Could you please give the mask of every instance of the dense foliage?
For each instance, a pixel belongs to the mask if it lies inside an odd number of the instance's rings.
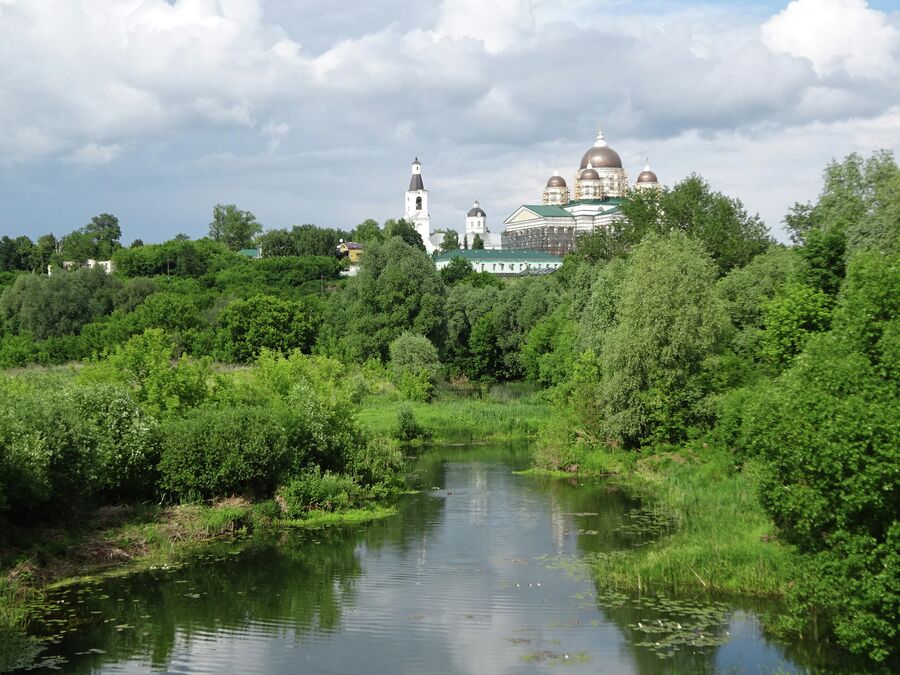
[[[586,463],[606,472],[615,454],[635,464],[659,448],[681,448],[699,463],[708,460],[728,485],[746,487],[756,511],[799,560],[790,598],[790,629],[803,630],[813,620],[835,643],[864,660],[861,669],[898,666],[900,503],[900,305],[900,173],[890,153],[878,153],[866,160],[854,155],[826,167],[822,194],[814,204],[795,205],[785,220],[795,246],[776,245],[760,219],[695,175],[668,189],[629,193],[615,227],[587,235],[554,275],[499,279],[457,259],[438,273],[413,225],[405,221],[365,221],[349,233],[306,225],[262,233],[254,216],[231,205],[215,207],[209,238],[120,247],[118,222],[106,213],[64,238],[2,238],[0,249],[0,367],[87,360],[75,376],[4,376],[0,381],[0,516],[17,523],[74,494],[86,504],[150,497],[189,501],[238,494],[277,498],[286,515],[352,506],[397,484],[403,457],[396,445],[429,435],[406,405],[384,425],[392,440],[370,437],[356,422],[357,403],[368,394],[426,402],[442,387],[475,387],[472,383],[527,379],[559,413],[541,431],[537,461],[547,468],[573,470]],[[363,242],[364,253],[356,275],[344,280],[334,249],[341,239]],[[117,272],[61,269],[61,263],[111,254]],[[262,247],[262,259],[247,259],[236,249]],[[249,365],[234,371],[214,367],[215,360]]]

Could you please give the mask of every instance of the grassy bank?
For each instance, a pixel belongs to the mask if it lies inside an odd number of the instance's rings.
[[[588,556],[598,583],[605,587],[639,591],[658,590],[675,593],[693,593],[700,592],[782,597],[788,589],[797,560],[792,549],[778,541],[772,521],[759,504],[753,465],[745,466],[742,472],[735,471],[728,453],[715,448],[701,446],[646,450],[641,453],[613,450],[581,451],[578,456],[579,474],[602,476],[646,498],[654,524],[662,528],[663,534],[651,544],[626,551]]]
[[[395,400],[373,397],[364,401],[358,416],[361,425],[375,435],[390,436],[397,423],[398,412],[405,406],[411,408],[418,423],[431,433],[432,441],[439,443],[463,443],[479,441],[498,441],[531,438],[537,433],[540,423],[549,416],[549,409],[545,404],[533,401],[528,397],[503,400],[502,395],[487,395],[483,397],[461,396],[446,392],[430,403]]]

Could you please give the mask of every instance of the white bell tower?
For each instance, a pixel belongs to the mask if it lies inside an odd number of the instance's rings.
[[[431,233],[430,224],[430,216],[428,210],[428,192],[424,187],[421,171],[421,164],[417,157],[411,165],[411,177],[408,190],[406,193],[404,218],[413,225],[421,237],[429,254],[433,252],[434,247],[430,240]]]

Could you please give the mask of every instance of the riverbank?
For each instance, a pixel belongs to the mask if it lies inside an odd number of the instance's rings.
[[[644,498],[648,506],[636,528],[644,528],[659,534],[651,543],[625,551],[586,555],[599,587],[640,592],[736,594],[740,595],[783,598],[789,590],[798,560],[793,549],[779,541],[774,525],[759,503],[754,465],[750,464],[736,472],[727,451],[703,444],[680,447],[646,449],[640,453],[620,450],[578,450],[574,459],[575,475],[599,477]],[[555,471],[554,475],[573,475]]]
[[[359,423],[374,435],[390,436],[397,423],[398,412],[405,407],[412,411],[416,420],[430,435],[431,442],[441,444],[520,440],[533,438],[537,433],[541,424],[550,414],[549,406],[528,396],[519,396],[512,390],[503,389],[499,392],[482,396],[466,396],[449,393],[442,394],[430,403],[371,397],[364,402],[358,415]]]
[[[29,651],[29,643],[21,639],[32,608],[40,604],[44,590],[90,578],[95,579],[131,573],[154,566],[169,565],[196,554],[212,542],[268,529],[287,528],[319,528],[365,522],[394,515],[396,508],[379,504],[337,512],[312,512],[304,519],[281,519],[278,505],[272,500],[253,504],[237,497],[210,504],[195,504],[164,507],[153,504],[107,507],[80,514],[71,521],[29,530],[18,529],[5,532],[0,550],[0,673]]]

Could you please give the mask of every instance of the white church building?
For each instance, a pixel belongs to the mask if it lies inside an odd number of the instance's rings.
[[[562,257],[575,249],[578,236],[602,228],[610,228],[621,217],[619,207],[629,190],[660,189],[660,184],[656,175],[650,168],[649,160],[633,187],[629,187],[628,180],[620,155],[608,145],[601,130],[592,146],[582,156],[579,168],[575,171],[572,191],[557,170],[547,181],[540,204],[523,204],[503,222],[506,227],[502,237],[502,248],[508,250],[538,250]]]
[[[421,163],[417,157],[411,165],[410,183],[405,195],[404,212],[403,218],[412,224],[421,237],[427,252],[431,254],[440,249],[444,235],[443,231],[433,232],[431,228],[431,219],[428,207],[429,192],[424,186]],[[490,231],[487,222],[487,216],[477,200],[466,215],[464,232],[460,242],[461,246],[471,247],[477,235],[483,243],[486,250],[499,250],[501,246],[501,235]]]

